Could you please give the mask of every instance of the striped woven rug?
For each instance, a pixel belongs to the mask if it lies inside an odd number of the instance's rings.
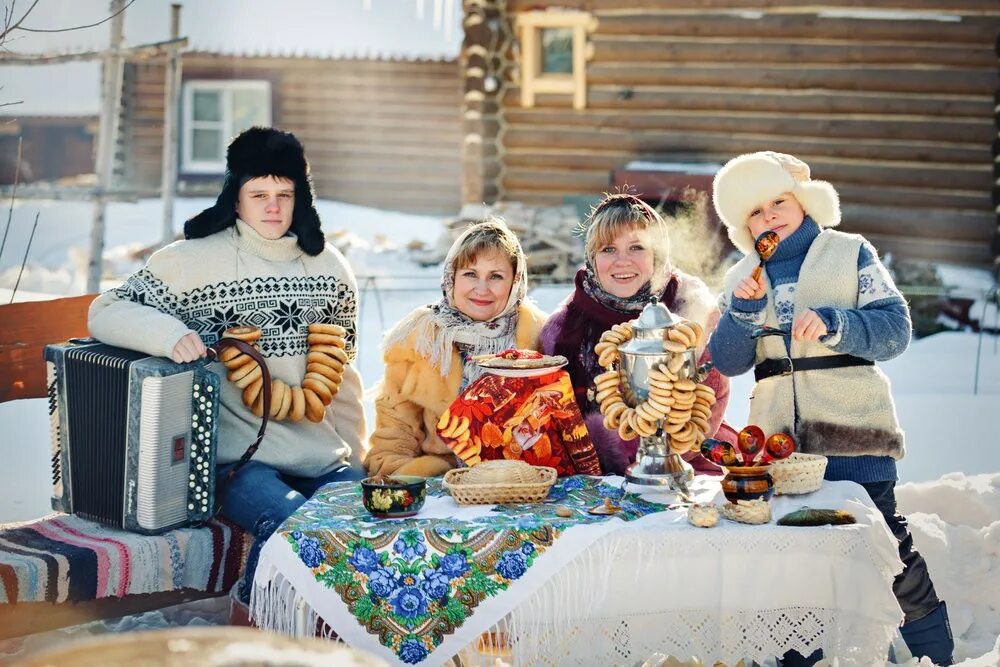
[[[103,598],[169,591],[185,588],[209,592],[225,592],[236,582],[244,567],[250,540],[240,528],[218,519],[196,528],[179,529],[156,536],[139,535],[103,526],[72,515],[54,515],[37,521],[0,530],[0,604],[22,602],[80,602]]]

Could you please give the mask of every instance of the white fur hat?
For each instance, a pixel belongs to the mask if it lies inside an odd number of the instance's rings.
[[[714,204],[719,217],[727,227],[730,239],[737,248],[746,254],[754,253],[754,242],[747,223],[748,216],[757,206],[786,192],[792,193],[809,216],[821,227],[835,227],[840,223],[841,217],[838,194],[829,182],[811,179],[808,165],[793,156],[769,151],[763,151],[739,156],[731,160],[716,174],[713,185]]]

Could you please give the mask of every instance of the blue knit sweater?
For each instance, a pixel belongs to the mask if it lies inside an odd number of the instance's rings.
[[[864,242],[858,257],[859,288],[858,309],[817,308],[816,312],[825,323],[828,333],[820,341],[838,353],[849,354],[875,361],[885,361],[901,354],[909,344],[911,328],[908,306],[870,244]],[[717,369],[725,375],[734,376],[747,372],[754,366],[756,341],[749,336],[754,327],[763,324],[767,297],[756,300],[741,299],[730,294],[723,294],[719,302],[723,315],[709,345]],[[801,266],[809,248],[822,230],[807,216],[798,230],[780,243],[775,253],[765,266],[775,300],[775,310],[781,328],[790,329],[793,321],[794,294]],[[897,477],[895,461],[890,456],[830,456],[825,477],[829,480],[849,480],[861,483],[895,481]],[[790,350],[790,338],[786,338],[786,348]]]

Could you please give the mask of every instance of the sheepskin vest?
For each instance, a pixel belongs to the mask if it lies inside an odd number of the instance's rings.
[[[902,459],[905,450],[903,433],[898,422],[888,379],[877,366],[858,366],[798,372],[764,379],[755,384],[751,397],[750,422],[758,425],[768,434],[782,431],[794,434],[801,452],[834,456],[876,455]],[[794,314],[822,306],[846,309],[857,308],[858,276],[856,268],[863,237],[824,229],[811,245],[801,267],[794,297]],[[787,356],[784,337],[771,336],[758,339],[755,363]],[[791,358],[838,355],[821,342],[791,340]],[[727,274],[725,288],[730,294],[741,278],[750,275],[757,263],[756,256],[746,256]],[[768,301],[765,312],[765,324],[778,327],[773,291],[765,273]]]

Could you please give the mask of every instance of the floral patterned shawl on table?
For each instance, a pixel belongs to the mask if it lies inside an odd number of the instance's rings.
[[[585,510],[603,503],[604,497],[618,498],[619,490],[596,478],[578,476],[558,480],[544,505],[459,506],[443,491],[439,480],[428,479],[426,504],[416,518],[385,521],[373,518],[362,508],[360,486],[354,482],[327,485],[283,524],[262,549],[251,604],[252,616],[262,628],[292,634],[313,632],[318,619],[352,647],[373,653],[392,663],[440,664],[476,640],[485,631],[499,632],[496,625],[559,571],[601,537],[635,520],[667,508],[629,493],[620,501],[623,511],[612,517],[591,515]],[[595,582],[581,582],[579,590],[566,592],[582,599]],[[559,506],[571,509],[569,518],[555,515]],[[609,567],[614,555],[606,554]]]

